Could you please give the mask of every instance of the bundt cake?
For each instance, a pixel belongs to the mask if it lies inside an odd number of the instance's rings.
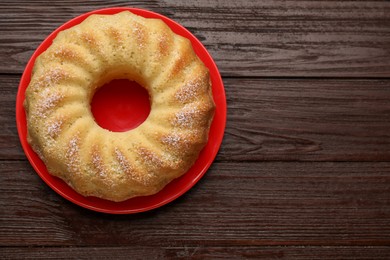
[[[168,183],[187,172],[194,163],[208,140],[208,135],[215,107],[212,95],[209,71],[195,53],[189,40],[172,32],[170,28],[161,20],[144,18],[127,11],[111,15],[91,15],[80,24],[59,33],[50,47],[37,58],[34,65],[30,83],[26,90],[24,104],[27,120],[28,142],[45,164],[49,173],[62,179],[81,195],[97,197],[113,201],[123,201],[132,197],[149,195],[157,193]],[[114,79],[127,79],[135,81],[147,89],[150,97],[151,109],[148,119],[136,128],[125,132],[112,132],[99,126],[95,121],[91,109],[91,100],[97,89]]]

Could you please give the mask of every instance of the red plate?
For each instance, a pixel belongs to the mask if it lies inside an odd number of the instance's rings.
[[[93,11],[79,16],[69,21],[58,28],[46,38],[33,54],[28,63],[22,76],[17,94],[16,107],[16,115],[17,127],[20,140],[25,153],[31,164],[41,178],[54,190],[59,194],[70,201],[78,205],[95,211],[116,214],[125,214],[142,212],[156,208],[169,203],[183,194],[196,184],[205,173],[213,161],[218,151],[222,141],[226,122],[226,101],[223,83],[217,67],[211,56],[202,44],[197,38],[181,25],[166,17],[153,12],[134,8],[107,8]],[[216,106],[215,116],[211,126],[209,137],[209,141],[200,154],[198,159],[194,165],[186,174],[170,183],[161,191],[154,195],[130,199],[123,202],[113,202],[93,197],[85,197],[77,193],[73,189],[60,179],[49,174],[44,164],[37,155],[31,148],[27,142],[26,116],[23,106],[23,102],[25,98],[25,91],[30,81],[31,73],[35,59],[51,45],[52,41],[60,31],[70,28],[80,23],[92,14],[114,14],[125,10],[129,10],[135,14],[148,18],[157,18],[163,20],[175,33],[183,36],[191,40],[194,50],[210,71],[213,95]]]

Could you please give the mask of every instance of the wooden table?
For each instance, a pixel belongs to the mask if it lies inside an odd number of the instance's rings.
[[[157,258],[253,258],[293,258],[314,259],[349,258],[390,259],[390,2],[380,1],[214,1],[193,1],[0,1],[0,14],[0,144],[0,258],[49,257],[152,259]],[[203,179],[187,193],[175,201],[159,209],[135,215],[109,215],[94,212],[72,204],[55,193],[40,179],[28,162],[19,143],[15,122],[15,98],[21,74],[32,53],[45,37],[61,24],[81,13],[110,6],[131,6],[152,10],[180,22],[199,38],[213,56],[222,74],[227,96],[228,118],[225,136],[217,158]]]

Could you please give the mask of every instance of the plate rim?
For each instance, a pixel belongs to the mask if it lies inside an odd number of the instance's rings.
[[[155,209],[172,202],[192,188],[205,174],[213,162],[221,146],[226,126],[226,115],[227,111],[226,96],[223,82],[216,64],[212,57],[205,47],[192,33],[179,23],[161,14],[151,11],[143,9],[130,7],[114,7],[108,8],[98,9],[81,14],[69,20],[58,27],[44,39],[32,54],[26,65],[19,83],[16,99],[16,123],[20,143],[27,158],[37,174],[47,185],[62,197],[71,202],[81,207],[98,212],[112,214],[128,214],[139,213]],[[116,210],[110,209],[100,206],[96,206],[94,200],[101,201],[114,205],[118,203],[98,198],[90,197],[82,197],[93,204],[87,204],[72,197],[54,184],[49,179],[45,174],[41,172],[33,157],[38,155],[31,148],[27,141],[27,131],[25,111],[23,105],[25,97],[25,91],[31,79],[31,71],[36,58],[51,45],[51,40],[61,31],[76,25],[80,23],[93,14],[115,14],[122,11],[128,11],[146,18],[155,18],[163,20],[174,32],[187,38],[191,41],[195,51],[210,71],[210,75],[216,82],[218,86],[212,87],[214,101],[216,104],[216,111],[210,128],[218,128],[217,137],[213,144],[211,154],[198,173],[183,187],[179,189],[174,194],[151,205],[134,209],[120,209]],[[174,182],[188,174],[197,162],[195,162],[192,168],[180,177],[171,182]],[[209,139],[205,147],[201,152],[199,158],[209,144],[213,141]],[[157,195],[164,191],[170,183],[159,192],[151,196]],[[46,169],[47,174],[52,178],[57,178],[51,175]],[[143,197],[133,198],[125,201],[135,200]],[[59,182],[65,182],[58,178]],[[202,57],[199,53],[203,53]]]

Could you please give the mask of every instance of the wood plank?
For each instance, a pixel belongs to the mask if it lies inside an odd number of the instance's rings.
[[[167,16],[181,23],[197,36],[211,53],[224,76],[271,76],[374,77],[390,77],[390,3],[385,1],[227,1],[166,1],[131,2],[132,6],[151,10]],[[113,6],[129,6],[128,1],[104,1],[78,2],[68,0],[48,4],[43,1],[0,1],[0,73],[21,73],[25,65],[35,49],[44,38],[57,27],[73,17],[95,9]]]
[[[211,247],[207,246],[191,247],[184,246],[178,247],[140,247],[128,246],[126,247],[76,247],[54,248],[37,247],[33,248],[20,247],[2,249],[1,255],[8,259],[25,259],[29,258],[40,259],[44,258],[67,259],[88,259],[92,258],[107,259],[175,259],[180,258],[203,259],[241,259],[255,258],[300,259],[352,259],[356,260],[363,259],[389,259],[390,255],[390,247],[313,247],[309,246],[295,247],[282,247],[278,246],[266,247]]]
[[[66,201],[45,185],[33,171],[27,161],[1,161],[0,166],[0,212],[0,246],[98,246],[113,247],[130,245],[135,246],[189,247],[212,246],[389,246],[390,240],[390,162],[368,163],[327,162],[321,163],[295,162],[214,163],[203,179],[190,191],[175,201],[157,210],[135,215],[114,215],[100,214],[84,209]]]
[[[24,159],[25,157],[22,149],[20,145],[19,138],[17,133],[15,117],[15,108],[16,98],[20,77],[15,75],[10,76],[0,75],[0,124],[2,127],[2,131],[0,131],[0,160],[5,158],[10,159]]]
[[[227,95],[228,109],[228,121],[223,144],[217,158],[218,161],[248,160],[253,161],[262,160],[350,161],[390,161],[390,80],[300,80],[288,79],[278,80],[228,78],[224,80]],[[2,128],[0,135],[0,159],[24,159],[25,157],[19,143],[14,118],[14,101],[20,76],[0,76],[0,102],[0,124]]]
[[[228,120],[225,138],[220,154],[220,159],[229,160],[302,160],[325,161],[390,161],[390,81],[342,80],[272,80],[242,79],[238,80],[226,81],[226,85],[228,105]]]

